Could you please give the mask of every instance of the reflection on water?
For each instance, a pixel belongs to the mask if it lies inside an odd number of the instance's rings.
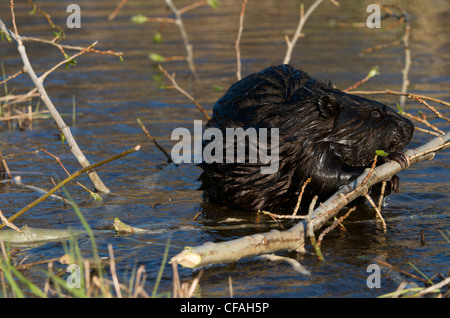
[[[61,68],[46,79],[45,84],[52,99],[70,125],[73,95],[76,101],[77,116],[73,134],[92,163],[138,144],[142,145],[141,151],[97,169],[103,180],[113,191],[100,202],[93,202],[84,190],[74,185],[67,186],[93,229],[107,229],[116,216],[128,224],[156,231],[151,234],[127,236],[102,231],[96,236],[102,256],[107,254],[107,244],[112,243],[117,257],[119,274],[124,275],[136,264],[146,265],[148,281],[147,286],[150,291],[160,267],[167,239],[171,236],[170,257],[189,245],[194,246],[209,241],[222,241],[278,228],[271,220],[239,211],[232,211],[203,203],[202,195],[197,189],[200,170],[195,164],[177,165],[165,163],[165,157],[146,138],[136,121],[139,117],[163,147],[169,149],[175,143],[170,138],[172,130],[178,127],[193,128],[193,119],[202,119],[201,114],[190,101],[176,91],[160,87],[169,84],[147,55],[152,52],[165,56],[184,55],[184,50],[177,28],[168,24],[164,26],[162,44],[150,41],[160,24],[133,25],[130,16],[140,13],[152,16],[164,16],[165,12],[161,1],[133,1],[128,3],[114,21],[108,22],[107,17],[115,7],[115,2],[104,1],[78,1],[82,10],[82,29],[67,31],[67,44],[86,45],[98,40],[98,49],[124,51],[124,62],[120,63],[116,57],[87,54],[77,59],[77,67]],[[209,268],[202,278],[197,296],[228,297],[228,276],[232,277],[235,297],[342,297],[355,296],[372,297],[395,290],[400,282],[386,272],[382,273],[382,288],[378,290],[366,288],[367,266],[379,258],[409,271],[409,261],[429,276],[447,272],[450,261],[447,243],[441,234],[449,230],[449,154],[444,152],[431,162],[419,164],[401,173],[401,195],[391,197],[384,213],[389,230],[384,235],[370,208],[352,214],[346,225],[347,232],[336,230],[328,234],[322,246],[326,262],[318,261],[307,244],[307,254],[281,253],[299,260],[313,274],[307,277],[298,275],[288,264],[249,259],[231,265]],[[331,79],[341,90],[363,78],[372,67],[379,65],[381,74],[359,88],[368,90],[401,89],[403,54],[401,46],[361,56],[361,50],[401,38],[399,28],[376,30],[348,26],[349,23],[366,21],[366,3],[341,1],[339,9],[326,1],[313,14],[303,30],[305,34],[296,47],[290,63],[321,79]],[[185,14],[185,24],[193,46],[198,78],[192,78],[184,61],[175,61],[163,64],[169,73],[175,72],[178,84],[189,92],[208,110],[235,80],[236,62],[234,47],[241,1],[222,0],[218,9],[201,7]],[[397,1],[410,15],[412,25],[411,36],[412,62],[409,90],[450,101],[450,48],[447,35],[450,5],[447,0],[429,2],[415,1]],[[298,20],[298,1],[265,1],[248,2],[241,44],[243,76],[271,65],[282,63],[285,51],[285,34],[292,36]],[[0,148],[3,154],[43,148],[60,157],[69,171],[74,172],[78,167],[67,147],[59,141],[58,132],[50,119],[35,121],[32,130],[14,131],[2,124],[0,132]],[[22,156],[8,162],[13,174],[21,174],[23,182],[51,189],[50,176],[65,176],[52,158],[42,153]],[[49,228],[82,227],[76,214],[58,202],[47,200],[18,219],[15,224]],[[14,213],[39,196],[27,189],[0,185],[0,209],[7,215]],[[19,33],[48,38],[52,33],[45,20],[37,14],[30,18],[26,3],[16,3]],[[27,43],[27,51],[37,72],[42,73],[62,58],[58,50],[47,45]],[[61,256],[64,252],[61,243],[51,243],[21,252],[21,256],[29,255],[29,262]],[[0,51],[8,75],[20,70],[20,61],[13,46],[1,42]],[[50,13],[56,24],[65,25],[65,2],[42,1],[38,4]],[[26,76],[22,75],[8,84],[16,93],[27,92],[30,84]],[[162,293],[171,290],[171,271],[166,268],[159,289]],[[424,143],[430,137],[416,132],[410,148]],[[41,274],[37,268],[27,273],[39,286],[43,285]],[[2,2],[0,18],[10,24],[7,2]],[[417,103],[407,101],[407,110],[414,112],[424,109]],[[377,99],[395,106],[397,98],[379,95]],[[89,239],[80,239],[80,245],[85,254],[90,252]],[[443,121],[435,121],[441,130],[448,131],[450,126]],[[181,269],[181,277],[191,277],[192,270]],[[425,232],[425,244],[421,244],[420,230]],[[80,177],[80,182],[89,185],[87,177]],[[436,107],[448,116],[448,108]],[[175,1],[181,6],[192,1]]]

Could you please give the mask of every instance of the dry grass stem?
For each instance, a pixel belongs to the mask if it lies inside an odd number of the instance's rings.
[[[3,224],[17,232],[22,233],[22,231],[17,227],[9,221],[8,220],[3,214],[1,210],[0,211],[0,219]]]
[[[181,15],[181,13],[176,7],[173,3],[172,0],[165,0],[167,6],[168,6],[175,16],[176,22],[175,24],[178,26],[186,51],[187,54],[186,59],[188,63],[189,67],[190,70],[193,75],[196,76],[196,71],[194,63],[193,54],[193,48],[192,46],[189,42],[187,33],[185,29],[183,21]]]
[[[382,265],[390,268],[403,274],[413,278],[421,281],[425,283],[425,284],[429,284],[429,282],[425,279],[416,275],[415,275],[397,267],[386,262],[381,260],[376,260],[376,262]]]
[[[381,211],[382,204],[384,197],[386,185],[387,182],[385,181],[383,181],[381,185],[380,196],[379,195],[378,205],[378,209]]]
[[[324,1],[322,0],[316,0],[309,8],[304,14],[304,7],[301,3],[300,10],[300,17],[298,25],[293,37],[291,41],[286,34],[285,38],[287,46],[287,50],[282,64],[289,64],[292,56],[293,50],[299,38],[305,36],[302,34],[302,30],[306,22],[315,9]],[[331,0],[334,5],[339,5],[337,1]]]
[[[110,257],[110,270],[113,281],[114,286],[116,294],[116,295],[118,298],[122,298],[121,288],[120,287],[116,271],[114,254],[113,249],[111,244],[108,244],[108,249]]]

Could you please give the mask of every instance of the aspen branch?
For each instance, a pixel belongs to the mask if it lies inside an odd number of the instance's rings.
[[[301,250],[307,238],[308,228],[317,231],[331,218],[337,215],[339,211],[352,201],[368,192],[369,188],[374,184],[388,180],[394,175],[407,168],[394,161],[391,161],[375,168],[368,179],[367,175],[371,171],[368,169],[352,183],[343,187],[312,212],[310,216],[310,224],[305,220],[301,221],[290,229],[285,231],[273,230],[269,232],[247,236],[234,240],[217,243],[208,242],[196,247],[187,247],[180,253],[171,258],[171,263],[193,268],[212,264],[233,262],[245,257],[249,257],[286,250]],[[450,147],[450,133],[433,139],[424,145],[417,148],[405,151],[405,155],[408,161],[408,166],[427,160],[433,159],[435,154]]]

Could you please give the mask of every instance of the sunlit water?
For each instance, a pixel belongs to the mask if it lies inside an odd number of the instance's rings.
[[[165,247],[170,237],[170,258],[186,247],[227,240],[276,228],[267,218],[256,224],[256,215],[204,205],[197,179],[201,170],[193,164],[166,164],[164,155],[152,145],[136,122],[139,117],[159,143],[169,150],[175,142],[169,138],[176,127],[193,128],[193,119],[202,119],[202,115],[189,100],[174,90],[160,88],[170,84],[148,57],[149,52],[168,56],[185,54],[177,28],[169,24],[165,25],[161,44],[152,43],[152,37],[158,29],[159,23],[135,25],[130,21],[131,16],[140,13],[152,16],[165,16],[163,1],[130,1],[113,22],[106,19],[114,9],[116,1],[78,1],[82,10],[82,29],[67,30],[67,44],[87,45],[99,40],[98,50],[124,51],[124,63],[114,56],[90,54],[77,58],[77,67],[61,68],[46,79],[45,84],[51,98],[72,129],[74,136],[92,163],[140,144],[140,151],[98,169],[100,176],[112,191],[99,202],[92,201],[83,189],[71,183],[68,188],[92,228],[97,229],[96,238],[101,256],[108,256],[107,244],[113,244],[120,280],[126,282],[136,265],[145,265],[147,276],[146,289],[151,292],[162,261]],[[196,297],[229,297],[228,280],[232,278],[234,297],[372,297],[396,290],[401,280],[412,280],[383,269],[380,289],[367,288],[367,266],[380,259],[411,272],[413,264],[430,277],[438,273],[446,275],[450,265],[449,244],[441,233],[448,235],[450,211],[449,192],[449,151],[438,154],[433,161],[418,164],[401,173],[401,194],[391,196],[383,212],[388,228],[385,234],[371,209],[363,209],[353,213],[346,223],[347,232],[336,230],[328,234],[323,244],[324,262],[317,260],[310,245],[306,245],[307,254],[279,253],[299,260],[312,274],[304,277],[287,264],[248,259],[230,265],[209,267],[202,277]],[[344,89],[363,78],[373,66],[379,65],[381,74],[359,88],[363,90],[401,89],[404,50],[397,46],[360,57],[361,50],[402,38],[400,28],[376,30],[363,27],[342,26],[337,23],[366,22],[366,3],[341,1],[339,9],[327,1],[314,12],[303,31],[306,35],[296,46],[291,63],[318,78],[333,81],[338,88]],[[178,61],[163,64],[169,73],[175,72],[179,85],[188,91],[208,110],[236,79],[235,45],[241,1],[221,0],[219,8],[201,7],[184,15],[187,31],[193,46],[198,78],[191,77],[186,62]],[[448,1],[396,1],[410,14],[412,62],[410,76],[410,91],[450,101],[450,48],[448,36],[450,6]],[[285,33],[292,37],[298,21],[299,7],[297,1],[265,1],[248,2],[241,47],[243,76],[271,65],[282,63],[285,52]],[[34,121],[32,129],[22,130],[1,123],[0,148],[3,154],[16,153],[43,148],[60,158],[70,172],[80,169],[66,145],[60,143],[58,130],[51,119]],[[64,178],[64,173],[51,157],[42,153],[17,157],[8,161],[13,174],[21,176],[24,183],[48,189],[52,187],[50,177]],[[16,220],[15,224],[46,228],[82,228],[81,223],[73,210],[55,201],[47,200]],[[8,217],[40,196],[35,192],[15,186],[0,185],[0,209]],[[18,3],[16,12],[19,31],[22,35],[50,37],[52,32],[45,20],[37,12],[33,17],[27,16],[30,9],[25,3]],[[26,43],[28,53],[36,72],[42,73],[63,58],[56,48],[44,44]],[[27,263],[64,255],[63,244],[56,242],[20,251],[18,260],[28,255]],[[9,76],[21,68],[20,60],[13,46],[3,42],[0,46],[0,55]],[[51,14],[55,23],[65,27],[66,2],[41,0],[40,6]],[[129,224],[150,230],[148,235],[117,235],[110,229],[115,216]],[[15,93],[26,92],[31,86],[26,74],[7,84]],[[162,293],[172,291],[172,269],[167,265],[157,292]],[[41,287],[45,283],[40,266],[25,271],[25,275]],[[0,18],[11,26],[8,3],[0,3]],[[417,131],[409,147],[414,148],[431,138]],[[432,116],[417,103],[408,100],[406,110],[416,114],[419,109]],[[89,256],[91,250],[90,239],[80,238],[81,250]],[[374,97],[395,107],[398,98],[380,95]],[[180,276],[187,281],[197,274],[189,269],[180,269]],[[448,132],[450,125],[443,121],[433,120],[440,129]],[[72,98],[76,101],[76,123],[72,125]],[[223,222],[229,217],[241,219],[238,223]],[[90,181],[83,176],[78,180],[89,187]],[[175,1],[179,7],[191,1]],[[448,116],[448,108],[436,107]],[[421,229],[425,236],[425,244],[421,243]],[[197,219],[193,219],[198,212],[203,212]]]

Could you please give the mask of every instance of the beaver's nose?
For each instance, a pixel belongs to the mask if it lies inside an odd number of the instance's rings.
[[[404,122],[402,126],[403,130],[403,132],[408,141],[408,143],[411,139],[413,135],[414,131],[414,125],[409,119],[405,118],[404,117]]]

